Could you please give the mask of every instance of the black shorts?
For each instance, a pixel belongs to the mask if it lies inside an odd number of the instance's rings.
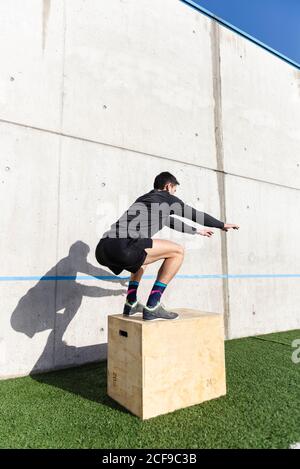
[[[107,237],[100,240],[95,251],[95,256],[99,264],[106,266],[115,274],[118,275],[124,269],[132,273],[137,272],[141,266],[142,266],[147,255],[145,248],[152,248],[153,244],[152,238],[111,238]]]

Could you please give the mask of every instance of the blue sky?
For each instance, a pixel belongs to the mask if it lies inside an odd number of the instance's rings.
[[[300,0],[190,0],[183,0],[184,2],[197,4],[243,32],[251,36],[296,64],[300,69]]]

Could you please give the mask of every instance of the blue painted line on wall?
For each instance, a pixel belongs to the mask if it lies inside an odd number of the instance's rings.
[[[64,281],[87,280],[126,280],[130,278],[130,276],[90,276],[85,276],[18,276],[0,276],[0,281],[31,281],[35,280],[40,281]],[[205,279],[228,278],[239,278],[243,279],[250,278],[300,278],[300,274],[189,274],[179,274],[174,278],[183,279]],[[144,275],[142,279],[155,279],[156,275]]]
[[[184,3],[192,7],[201,12],[207,16],[215,20],[219,23],[231,30],[246,38],[252,42],[256,44],[290,64],[294,66],[300,70],[300,64],[299,64],[283,54],[280,53],[274,49],[252,36],[235,26],[214,14],[210,11],[201,6],[193,0],[180,0]]]

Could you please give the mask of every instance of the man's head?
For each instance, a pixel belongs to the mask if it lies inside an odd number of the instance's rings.
[[[167,172],[163,172],[156,176],[156,177],[154,181],[154,189],[162,190],[166,190],[172,194],[176,193],[176,186],[180,184],[177,180],[171,173]]]

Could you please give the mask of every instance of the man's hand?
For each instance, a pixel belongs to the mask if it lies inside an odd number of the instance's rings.
[[[224,228],[223,226],[222,230],[227,232],[230,229],[239,229],[239,225],[233,224],[224,224]]]
[[[196,233],[197,234],[204,236],[210,237],[215,233],[209,228],[203,228],[205,229],[197,230]]]

